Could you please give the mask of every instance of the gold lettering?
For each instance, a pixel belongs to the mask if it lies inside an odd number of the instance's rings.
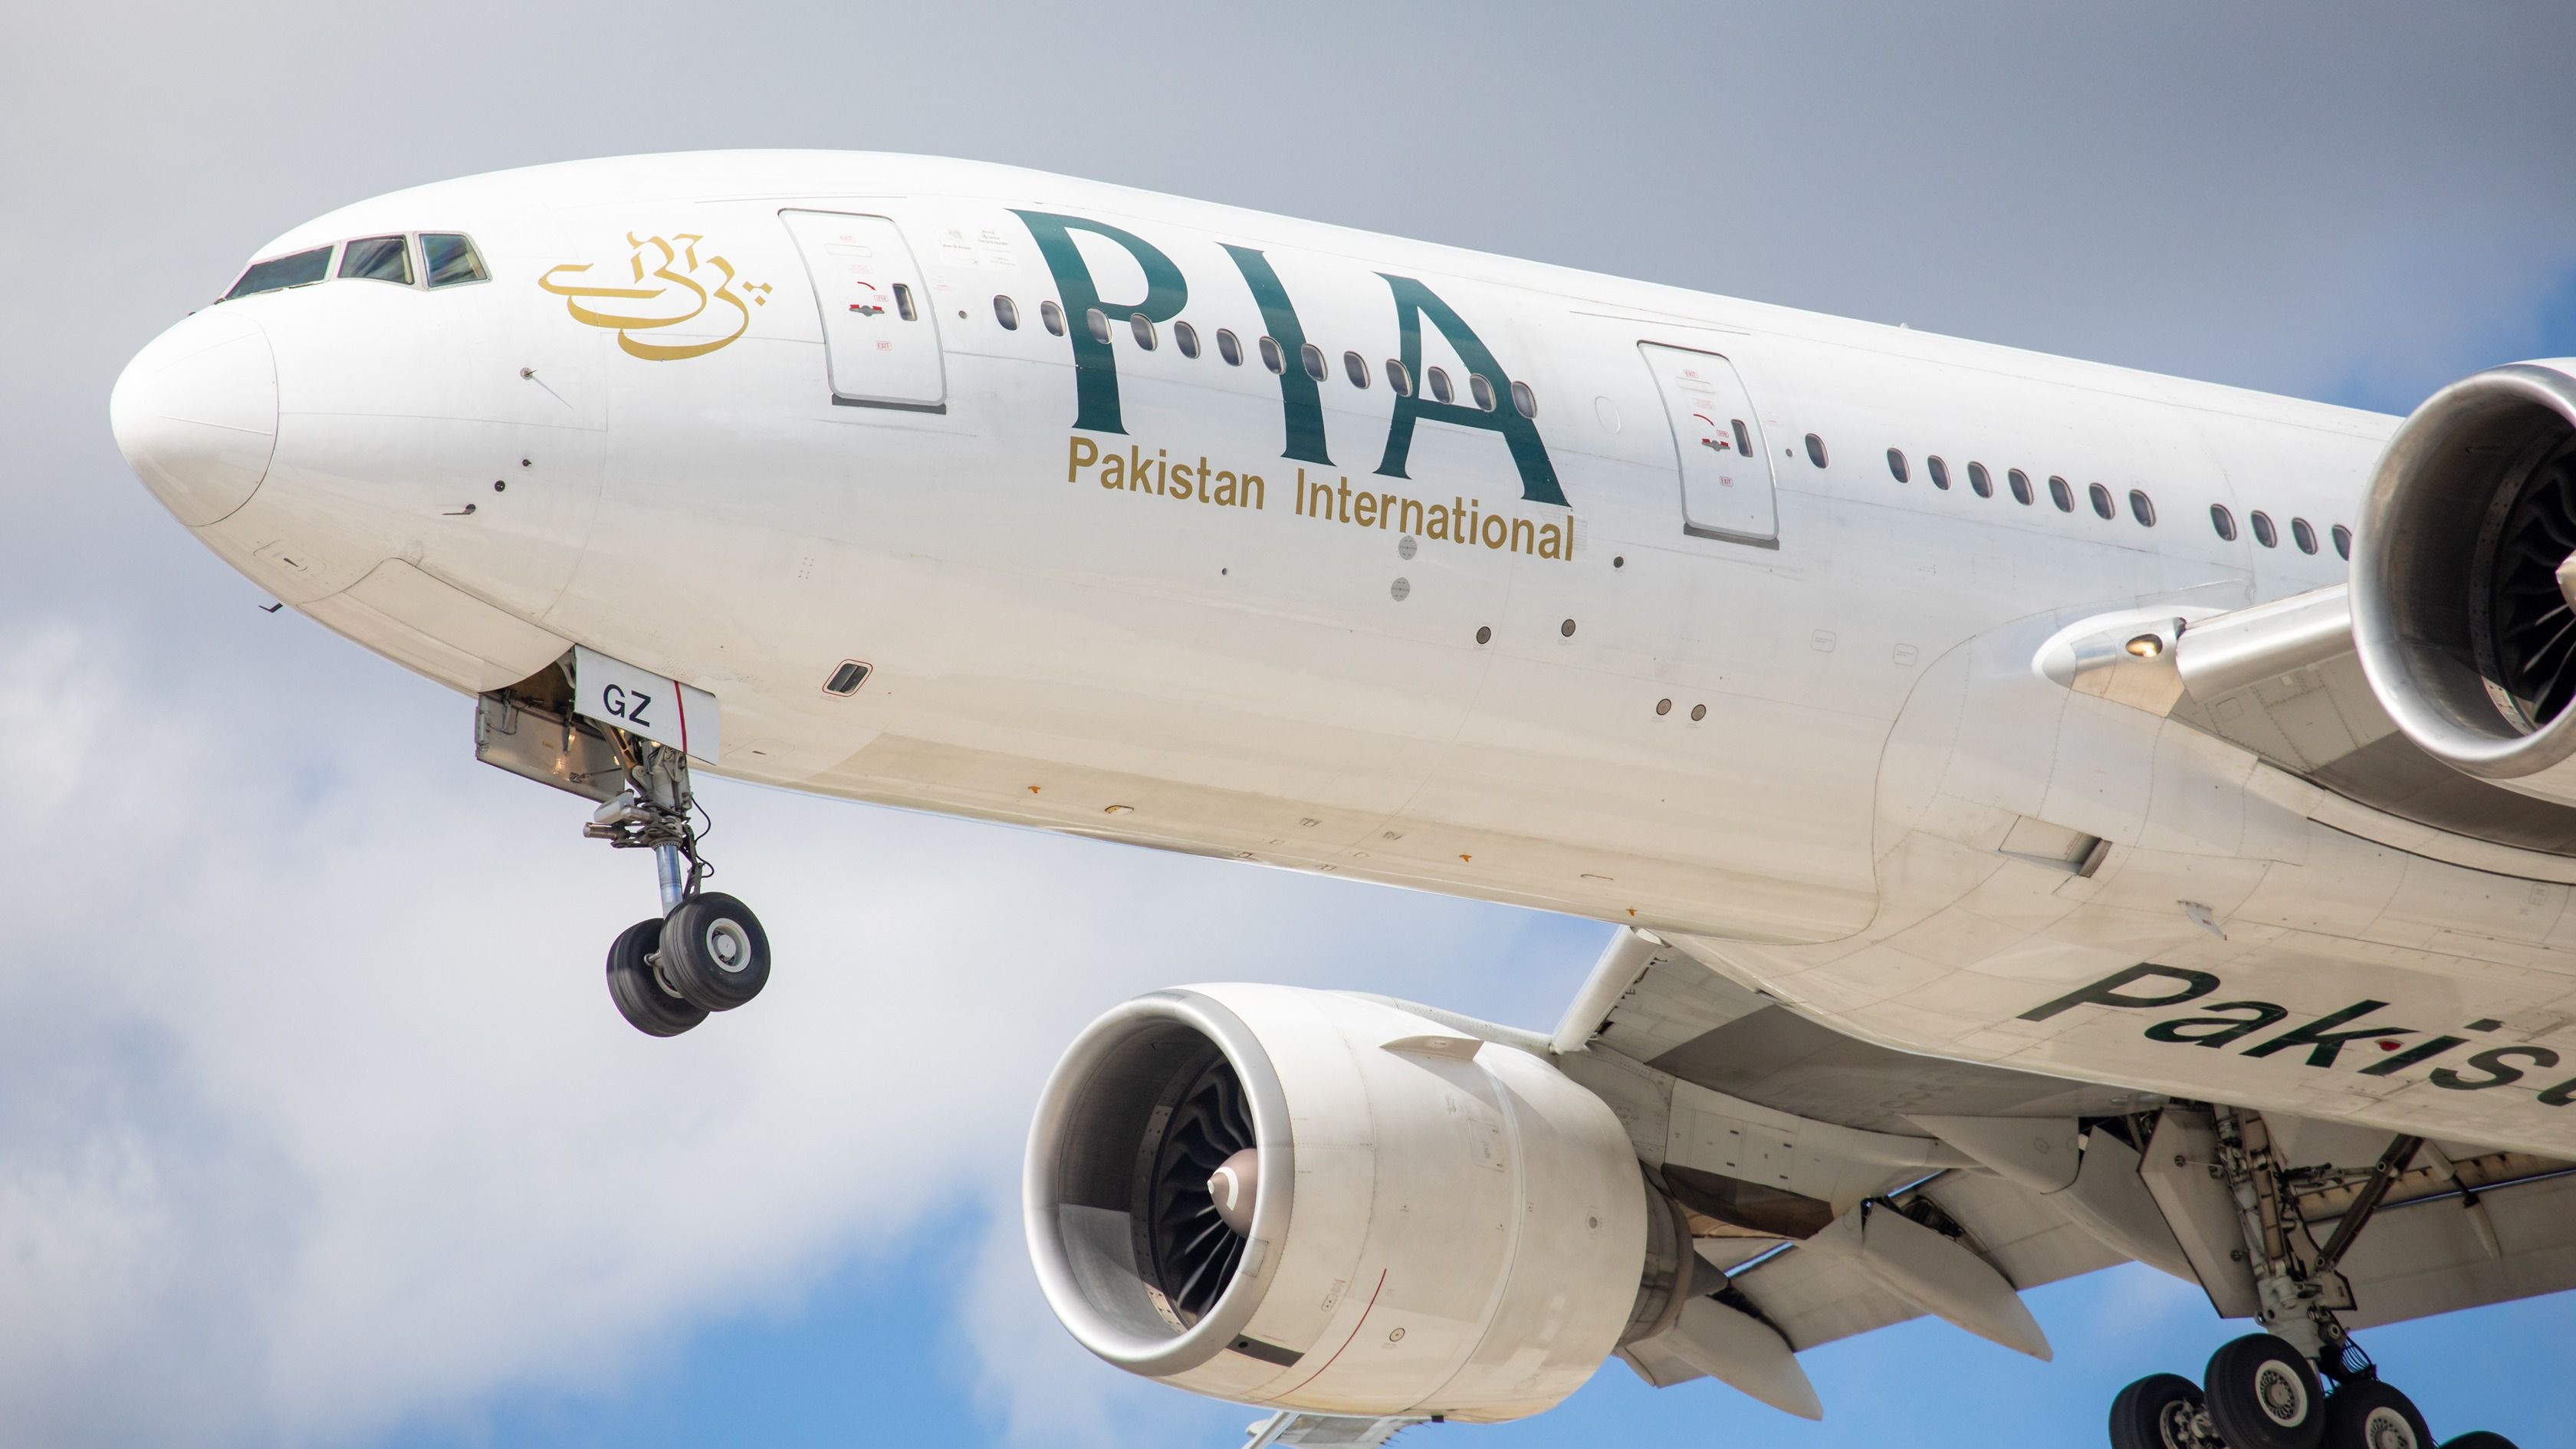
[[[1377,520],[1377,496],[1363,492],[1358,495],[1353,510],[1353,521],[1362,527],[1373,526]]]
[[[1510,549],[1515,552],[1535,552],[1535,527],[1531,520],[1524,518],[1515,518],[1510,521]]]
[[[1099,456],[1097,446],[1093,439],[1077,434],[1072,437],[1069,451],[1068,482],[1078,481],[1079,470],[1096,464]]]
[[[1406,534],[1418,534],[1423,530],[1423,504],[1418,500],[1407,498],[1400,501],[1399,529]]]

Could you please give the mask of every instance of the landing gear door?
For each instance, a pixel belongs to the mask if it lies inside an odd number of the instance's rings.
[[[1672,429],[1678,456],[1684,533],[1694,536],[1766,548],[1778,547],[1773,475],[1769,452],[1752,401],[1727,356],[1642,342],[1639,349],[1654,375]]]
[[[820,309],[833,402],[931,412],[945,412],[944,367],[934,310],[908,245],[893,221],[881,216],[786,209],[779,214],[799,248]]]

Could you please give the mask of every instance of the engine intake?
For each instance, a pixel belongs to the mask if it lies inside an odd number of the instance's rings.
[[[1028,1145],[1024,1222],[1041,1287],[1058,1318],[1094,1354],[1140,1375],[1234,1401],[1351,1415],[1438,1414],[1467,1421],[1518,1418],[1552,1406],[1581,1384],[1624,1339],[1668,1324],[1686,1287],[1688,1242],[1644,1180],[1631,1140],[1609,1107],[1536,1054],[1467,1039],[1431,1020],[1371,999],[1273,986],[1221,985],[1156,992],[1116,1007],[1077,1038],[1046,1086]]]
[[[2447,386],[2415,411],[2389,441],[2364,502],[2351,577],[2354,640],[2360,660],[2384,709],[2414,743],[2455,768],[2547,799],[2576,803],[2576,583],[2576,360],[2496,367]]]

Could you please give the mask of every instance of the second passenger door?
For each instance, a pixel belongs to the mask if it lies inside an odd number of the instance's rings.
[[[802,255],[820,310],[834,402],[944,413],[944,368],[934,312],[908,245],[893,220],[880,216],[787,209],[780,214]]]
[[[1684,531],[1690,535],[1762,547],[1778,547],[1772,466],[1755,409],[1731,361],[1722,355],[1641,342],[1640,351],[1655,377],[1677,448]]]

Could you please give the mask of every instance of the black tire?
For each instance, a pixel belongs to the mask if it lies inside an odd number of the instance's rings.
[[[661,924],[661,967],[671,986],[690,1002],[708,1011],[727,1011],[748,1003],[761,992],[770,974],[770,951],[765,932],[755,916],[738,899],[719,893],[702,893],[685,899]]]
[[[2314,1369],[2299,1351],[2276,1335],[2254,1333],[2222,1345],[2210,1360],[2204,1379],[2205,1403],[2214,1427],[2230,1449],[2317,1449],[2324,1437],[2326,1402]]]
[[[610,948],[605,971],[610,994],[621,1015],[634,1028],[654,1037],[671,1037],[689,1030],[705,1019],[708,1012],[665,988],[650,960],[661,938],[664,922],[659,918],[643,920],[621,932]]]
[[[2440,1449],[2518,1449],[2514,1443],[2500,1434],[2484,1430],[2465,1433],[2443,1443]]]
[[[2111,1449],[2197,1449],[2199,1439],[2189,1431],[2188,1424],[2204,1404],[2202,1387],[2179,1375],[2159,1372],[2128,1385],[2115,1399],[2108,1418]]]
[[[2328,1449],[2435,1449],[2434,1440],[2422,1415],[2404,1394],[2391,1385],[2376,1379],[2360,1379],[2343,1384],[2329,1398],[2326,1412]]]

